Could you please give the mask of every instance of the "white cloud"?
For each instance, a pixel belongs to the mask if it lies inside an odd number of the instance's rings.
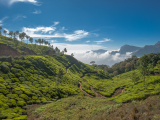
[[[43,33],[51,32],[50,33],[54,31],[55,31],[56,27],[51,27],[53,26],[49,27],[42,27],[30,28],[24,27],[23,26],[22,31],[28,34],[33,37],[40,37],[38,36],[40,35]],[[35,34],[36,33],[37,33],[40,32],[40,34]],[[36,36],[36,35],[37,35],[37,36]]]
[[[4,16],[1,20],[0,18],[0,25],[2,26],[5,19],[9,18],[7,15],[5,18]]]
[[[95,45],[83,44],[74,44],[60,43],[54,43],[52,44],[55,48],[56,46],[61,50],[65,48],[67,48],[67,52],[68,50],[67,54],[75,53],[79,53],[77,54],[81,53],[85,53],[87,51],[95,49],[105,49],[107,48],[99,45]]]
[[[58,43],[53,43],[51,44],[55,47],[53,48],[58,47],[61,51],[65,48],[67,48],[67,53],[65,54],[71,55],[71,53],[73,53],[75,58],[80,61],[87,64],[89,64],[91,63],[89,62],[94,60],[98,65],[105,64],[111,66],[116,63],[124,60],[130,57],[131,57],[130,53],[128,53],[121,55],[118,53],[114,55],[109,54],[113,51],[117,51],[120,49],[116,50],[111,50],[106,52],[102,54],[93,53],[91,50],[105,49],[106,50],[107,48],[100,45],[96,45],[82,44],[74,44]],[[91,51],[88,53],[86,53],[86,51]]]
[[[68,41],[71,41],[79,39],[86,37],[86,36],[90,33],[83,30],[77,30],[73,32],[75,33],[71,34],[70,34],[59,32],[54,31],[56,30],[56,27],[51,26],[49,27],[42,27],[30,28],[24,27],[22,28],[22,32],[24,32],[30,36],[33,37],[40,38],[38,37],[43,38],[65,38],[67,42]]]
[[[55,26],[59,24],[58,20],[56,23],[55,21],[53,26]]]
[[[62,30],[68,30],[64,28],[66,27],[62,27]]]
[[[8,4],[11,5],[17,2],[26,2],[39,6],[42,4],[40,3],[36,0],[8,0]]]
[[[57,42],[59,41],[56,40],[50,40],[52,43]]]
[[[96,44],[101,44],[103,42],[107,42],[112,40],[110,39],[104,38],[104,40],[98,41],[93,41],[98,43]]]
[[[86,41],[88,43],[91,41]]]
[[[31,13],[36,14],[40,14],[41,12],[41,10],[36,10],[35,8],[35,11]]]
[[[75,58],[87,64],[91,63],[89,62],[94,60],[96,63],[96,64],[100,65],[105,64],[111,66],[116,63],[124,60],[131,57],[131,55],[129,54],[125,54],[121,55],[118,53],[114,54],[116,55],[111,55],[109,51],[106,52],[102,54],[99,54],[91,52],[87,53],[80,53],[82,54],[77,53],[77,55],[75,52]]]
[[[14,17],[13,21],[18,20],[22,20],[23,18],[27,18],[27,16],[21,15],[16,15],[18,16]]]
[[[88,34],[89,36],[89,32],[87,32],[83,30],[78,30],[73,33],[75,34],[65,34],[64,32],[64,35],[66,39],[66,41],[72,41],[86,37]]]
[[[2,28],[7,31],[8,34],[9,32],[9,30],[5,28]]]

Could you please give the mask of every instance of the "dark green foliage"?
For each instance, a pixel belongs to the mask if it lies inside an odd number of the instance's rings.
[[[9,69],[7,74],[1,72],[0,83],[0,104],[2,107],[1,118],[5,118],[10,119],[15,118],[17,119],[26,118],[26,116],[23,116],[21,112],[16,112],[17,106],[23,111],[22,107],[25,105],[30,104],[34,104],[47,103],[51,101],[55,101],[57,99],[63,98],[72,95],[82,94],[81,93],[78,87],[78,83],[79,79],[75,78],[71,78],[66,72],[65,63],[69,66],[70,62],[67,57],[63,56],[57,56],[56,58],[60,58],[58,62],[53,55],[53,57],[49,56],[34,56],[16,57],[16,59],[13,59],[11,63],[5,61],[1,62],[0,60],[0,65],[4,65]],[[59,82],[58,86],[56,85],[57,79],[58,77],[58,82]],[[63,61],[63,64],[59,62],[60,61]]]
[[[10,71],[9,67],[5,64],[1,64],[1,69],[4,73],[8,73]]]

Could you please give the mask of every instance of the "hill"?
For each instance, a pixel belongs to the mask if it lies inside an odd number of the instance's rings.
[[[52,50],[50,47],[38,45],[32,45],[17,41],[18,43],[17,48],[15,45],[15,40],[4,37],[5,38],[0,40],[3,45],[6,45],[6,50],[10,49],[6,56],[0,58],[0,119],[16,120],[18,119],[23,120],[30,119],[28,120],[53,119],[71,119],[75,120],[84,119],[111,119],[114,117],[115,120],[123,119],[127,120],[136,119],[157,119],[160,117],[157,113],[159,112],[159,102],[158,104],[160,89],[160,77],[158,74],[160,71],[159,53],[155,54],[148,54],[149,59],[152,59],[148,65],[148,72],[145,77],[146,78],[145,83],[140,69],[137,69],[139,64],[133,69],[114,75],[114,77],[109,75],[107,71],[95,65],[89,65],[85,64],[71,56],[62,54],[60,55],[46,55],[46,51]],[[24,46],[37,55],[29,55],[23,50]],[[137,61],[140,59],[134,57],[123,62]],[[127,107],[127,106],[134,107],[130,112]],[[15,56],[7,56],[14,52]],[[16,56],[19,52],[20,56]],[[147,101],[151,101],[148,105]],[[133,80],[133,75],[136,80]],[[153,72],[157,74],[150,74]],[[33,48],[36,46],[37,49]]]
[[[53,50],[53,48],[46,46],[33,44],[29,44],[22,42],[18,41],[18,40],[6,37],[2,35],[0,35],[0,56],[12,56],[12,57],[24,55],[53,55],[55,54],[55,50]]]

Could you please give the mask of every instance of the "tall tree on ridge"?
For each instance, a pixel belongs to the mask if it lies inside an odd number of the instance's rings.
[[[26,35],[26,33],[22,32],[24,33],[20,33],[19,36],[20,40],[21,38],[21,44]]]
[[[28,39],[31,37],[27,35],[25,36],[27,40],[27,44],[28,43]]]
[[[7,30],[2,31],[4,32],[4,33],[6,37]]]
[[[17,36],[19,35],[19,31],[18,30],[15,32]]]
[[[11,37],[11,39],[13,35],[13,31],[10,31],[8,35],[12,36]]]
[[[29,40],[31,43],[32,45],[33,41],[33,38],[31,37],[30,36]]]
[[[14,39],[15,41],[16,33],[16,32],[13,32]]]
[[[41,46],[41,39],[39,37],[38,41]]]
[[[68,49],[64,48],[64,52],[67,52],[67,50]]]
[[[37,42],[38,44],[38,40],[35,40],[35,46],[36,44]]]

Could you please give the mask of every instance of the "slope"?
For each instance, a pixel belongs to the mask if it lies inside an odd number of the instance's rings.
[[[29,44],[21,42],[17,40],[0,35],[0,56],[7,56],[11,55],[13,57],[23,55],[54,55],[55,53],[55,51],[51,48],[46,46],[33,44]]]

